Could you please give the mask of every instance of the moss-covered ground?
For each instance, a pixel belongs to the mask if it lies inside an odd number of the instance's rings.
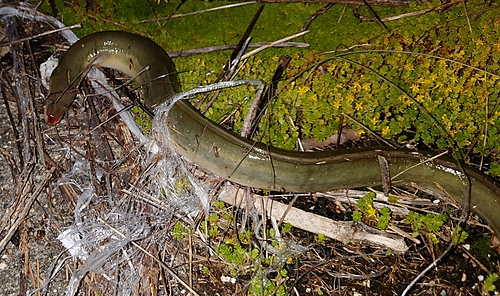
[[[469,1],[466,7],[456,4],[445,9],[386,22],[384,27],[376,22],[360,21],[353,12],[353,6],[335,5],[314,20],[309,27],[310,33],[294,41],[309,43],[309,48],[272,48],[258,53],[243,64],[237,74],[236,78],[256,78],[269,82],[280,58],[286,55],[291,56],[291,61],[266,114],[261,122],[259,139],[287,149],[294,149],[298,138],[325,139],[340,128],[340,122],[352,125],[362,133],[367,132],[352,122],[341,121],[341,114],[345,113],[385,138],[399,143],[424,144],[431,148],[446,149],[472,150],[476,156],[487,156],[492,162],[489,171],[495,175],[500,174],[498,151],[500,145],[497,104],[498,96],[498,62],[500,58],[500,41],[498,11],[496,4],[487,5],[480,1]],[[67,24],[82,23],[83,27],[74,31],[81,36],[103,30],[125,30],[139,33],[151,38],[169,51],[174,51],[228,44],[237,44],[260,4],[252,4],[165,20],[170,16],[226,5],[233,2],[189,1],[180,6],[178,1],[146,3],[131,0],[127,1],[76,1],[72,6],[56,0],[57,16]],[[299,32],[307,19],[325,4],[287,4],[267,3],[251,34],[252,42],[274,41]],[[213,82],[218,75],[231,52],[223,51],[214,53],[189,56],[175,59],[184,89]],[[234,114],[234,128],[238,130],[252,98],[246,89],[232,89],[221,96],[207,113],[211,119],[220,120],[230,114]],[[376,14],[381,18],[440,6],[440,1],[429,1],[424,4],[407,7],[375,7]],[[367,7],[363,5],[356,13],[373,18]],[[55,12],[45,2],[41,8],[48,12]],[[163,20],[153,21],[152,10]]]

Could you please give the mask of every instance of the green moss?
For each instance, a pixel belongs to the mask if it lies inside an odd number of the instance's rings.
[[[311,24],[309,34],[297,40],[312,44],[308,50],[291,48],[269,49],[248,60],[240,70],[236,78],[258,78],[268,82],[281,56],[290,55],[292,60],[278,89],[278,97],[272,101],[259,126],[260,132],[255,138],[272,145],[288,149],[294,148],[297,138],[315,138],[321,140],[338,131],[341,113],[346,113],[387,139],[392,139],[401,143],[422,143],[439,149],[464,149],[477,139],[480,143],[486,121],[485,110],[489,109],[487,139],[484,147],[477,145],[473,147],[476,153],[483,152],[497,162],[500,142],[495,125],[499,123],[499,112],[493,112],[499,92],[497,76],[465,67],[464,64],[482,68],[494,73],[498,71],[500,56],[500,27],[493,9],[482,11],[481,1],[469,1],[469,14],[483,13],[473,19],[470,33],[462,7],[451,7],[444,13],[435,12],[387,23],[390,32],[375,23],[359,22],[348,9],[341,17],[343,6],[334,6]],[[97,31],[112,29],[138,31],[151,37],[168,51],[204,47],[238,42],[259,5],[249,5],[173,19],[157,22],[140,22],[153,18],[150,7],[144,3],[131,0],[121,1],[119,8],[113,0],[100,1],[98,6],[88,6],[84,0],[68,5],[60,0],[56,0],[60,18],[67,24],[82,22],[84,27],[75,31],[81,36]],[[308,17],[323,5],[289,4],[267,4],[252,33],[253,41],[271,41],[298,32]],[[229,55],[227,51],[216,53],[175,59],[184,89],[213,82]],[[233,116],[234,129],[238,132],[253,96],[254,87],[226,90],[207,113],[208,118],[218,121],[238,110]],[[318,53],[370,42],[372,50],[393,50],[389,52],[356,52],[342,58],[331,59],[317,68],[310,68],[325,57]],[[419,6],[388,8],[375,7],[381,17],[427,8],[439,2],[431,1]],[[188,1],[176,13],[185,13],[226,4],[225,2]],[[151,7],[160,18],[173,14],[178,2],[152,2]],[[427,53],[464,63],[458,64],[432,57],[402,54],[399,49],[417,53]],[[365,6],[359,11],[362,15],[371,16]],[[41,9],[51,12],[48,4],[44,2]],[[355,123],[348,123],[363,132]],[[494,165],[491,172],[498,175]]]
[[[474,256],[478,260],[485,266],[489,269],[493,268],[492,260],[497,256],[495,250],[491,248],[491,241],[489,236],[486,236],[474,239],[471,243],[471,247],[470,251]]]

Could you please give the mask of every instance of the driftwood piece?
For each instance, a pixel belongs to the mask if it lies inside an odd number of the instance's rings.
[[[256,209],[263,209],[268,216],[272,216],[277,220],[290,223],[294,227],[317,234],[323,234],[327,237],[337,240],[343,243],[358,244],[364,244],[368,243],[390,249],[396,252],[404,252],[409,249],[402,237],[401,237],[371,228],[363,224],[349,221],[337,221],[315,214],[304,211],[273,200],[267,197],[256,195],[251,196]],[[218,196],[220,200],[232,205],[244,208],[246,205],[246,200],[244,196],[244,191],[235,186],[229,186]]]

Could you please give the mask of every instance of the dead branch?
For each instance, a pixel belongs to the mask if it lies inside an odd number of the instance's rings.
[[[236,49],[238,45],[234,44],[230,44],[226,45],[223,45],[206,47],[197,49],[184,50],[171,52],[168,52],[169,56],[174,58],[192,56],[190,55],[205,54],[226,50]],[[277,44],[271,46],[276,48],[285,47],[291,47],[304,48],[309,47],[309,43],[297,42],[285,42]],[[249,43],[247,47],[253,48],[257,48],[267,46],[269,46],[271,42],[257,42],[253,43]]]
[[[268,217],[272,216],[277,220],[282,220],[297,228],[317,234],[323,234],[328,237],[346,244],[364,244],[368,243],[380,246],[399,252],[404,252],[409,249],[403,238],[368,227],[361,223],[337,221],[318,215],[306,212],[302,210],[295,208],[288,209],[287,205],[272,200],[267,197],[257,195],[253,195],[254,207],[258,209],[263,209]],[[234,206],[245,208],[248,199],[244,198],[244,193],[235,186],[229,186],[219,195],[219,199]]]
[[[462,0],[457,0],[459,1],[454,1],[442,4],[432,8],[415,11],[394,16],[379,19],[381,20],[379,21],[385,22],[392,21],[409,17],[421,15],[427,13],[434,11],[440,11],[457,4],[465,2]],[[363,16],[359,16],[359,19],[363,21],[367,21],[374,22],[378,21],[377,19],[365,17]]]

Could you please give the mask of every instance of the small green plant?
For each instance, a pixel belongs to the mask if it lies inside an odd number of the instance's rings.
[[[391,218],[391,212],[389,208],[385,207],[379,210],[379,218],[377,224],[377,228],[380,229],[387,229],[389,225]]]
[[[176,239],[180,241],[184,239],[187,234],[189,234],[190,231],[189,230],[181,221],[177,221],[174,225],[172,232],[172,234]]]
[[[273,281],[270,280],[264,277],[255,277],[249,287],[248,291],[248,295],[256,296],[267,295],[272,296],[270,295],[284,296],[289,295],[286,290],[286,285],[278,285],[276,284],[282,282],[285,277],[286,279],[286,270],[282,269]],[[284,272],[285,276],[282,275],[282,272]]]
[[[457,245],[464,242],[468,237],[468,233],[459,226],[452,228],[453,239],[453,243],[456,245]]]
[[[361,220],[363,216],[363,215],[360,211],[356,210],[354,210],[352,215],[353,221],[357,222],[361,221]]]
[[[212,237],[216,237],[220,232],[218,225],[219,219],[219,215],[216,213],[211,213],[207,216],[206,216],[205,220],[200,223],[200,227],[208,236]]]
[[[235,267],[239,268],[243,268],[245,264],[248,264],[254,256],[258,256],[259,252],[256,248],[249,251],[242,245],[236,240],[232,239],[227,239],[226,241],[220,244],[217,249],[217,252],[226,262],[234,264]]]
[[[441,214],[436,214],[428,213],[425,215],[423,215],[410,211],[405,221],[407,225],[410,225],[412,229],[412,235],[417,238],[419,235],[424,234],[435,244],[439,243],[439,240],[435,234],[435,233],[440,231],[445,221],[447,220],[445,215]]]
[[[270,254],[264,255],[251,243],[254,237],[254,233],[251,229],[241,232],[226,231],[226,226],[233,225],[234,216],[232,211],[228,210],[226,203],[219,201],[215,201],[212,207],[212,211],[200,224],[200,229],[213,239],[221,238],[224,233],[224,237],[215,249],[216,253],[225,263],[224,276],[229,276],[232,278],[237,278],[242,275],[251,275],[251,280],[248,287],[248,295],[287,295],[286,282],[288,278],[288,272],[285,268],[285,264],[292,264],[294,259],[292,254],[288,257],[282,257],[287,255]],[[265,233],[266,239],[274,249],[286,252],[287,244],[282,238],[278,238],[275,228],[268,228]],[[182,238],[186,231],[179,222],[174,225],[175,238]],[[292,227],[290,223],[284,223],[279,230],[282,235],[291,231]],[[201,270],[205,274],[211,273],[209,268],[205,267]]]
[[[206,275],[210,274],[210,270],[207,266],[203,266],[202,271],[202,273]]]
[[[490,295],[489,292],[492,292],[496,290],[496,287],[494,283],[499,279],[499,275],[496,273],[492,273],[494,274],[490,274],[484,281],[481,289],[483,295]]]
[[[289,223],[284,223],[282,226],[281,230],[281,234],[283,235],[289,233],[292,229],[292,225]]]
[[[358,200],[357,205],[360,210],[363,214],[366,219],[374,221],[377,219],[377,211],[374,207],[373,204],[373,200],[375,197],[375,193],[371,192],[370,192],[365,195],[365,196]]]
[[[189,182],[189,181],[182,177],[181,176],[174,184],[174,189],[176,194],[181,194],[186,191],[187,191],[190,186],[191,186]]]
[[[390,195],[388,198],[388,200],[390,203],[394,203],[398,202],[398,198],[395,196]]]
[[[368,223],[376,223],[376,227],[381,230],[387,229],[391,220],[391,212],[389,208],[385,207],[378,210],[374,208],[373,201],[375,197],[375,193],[369,191],[365,196],[358,200],[357,204],[358,210],[353,211],[352,217],[355,222],[361,221],[364,217]]]
[[[253,234],[250,230],[247,230],[238,234],[238,237],[241,242],[242,243],[248,245],[252,242],[251,241]]]
[[[325,235],[320,233],[320,234],[317,235],[317,242],[320,244],[324,244],[326,239]]]
[[[251,273],[253,276],[248,291],[248,295],[289,295],[286,291],[286,280],[288,276],[288,272],[284,267],[284,263],[276,265],[278,259],[277,255],[273,255],[263,258],[261,252],[256,248],[250,248],[250,244],[246,245],[233,238],[227,238],[224,242],[219,245],[217,249],[217,253],[225,262],[230,263],[228,270],[232,277],[237,277],[238,275]],[[268,277],[268,272],[265,266],[276,266],[272,269],[277,271],[277,275],[270,279]],[[287,258],[285,263],[293,263],[293,258]],[[247,237],[246,232],[242,236]],[[284,247],[280,243],[279,246]],[[247,232],[251,235],[250,231]],[[271,236],[269,239],[273,239]]]

